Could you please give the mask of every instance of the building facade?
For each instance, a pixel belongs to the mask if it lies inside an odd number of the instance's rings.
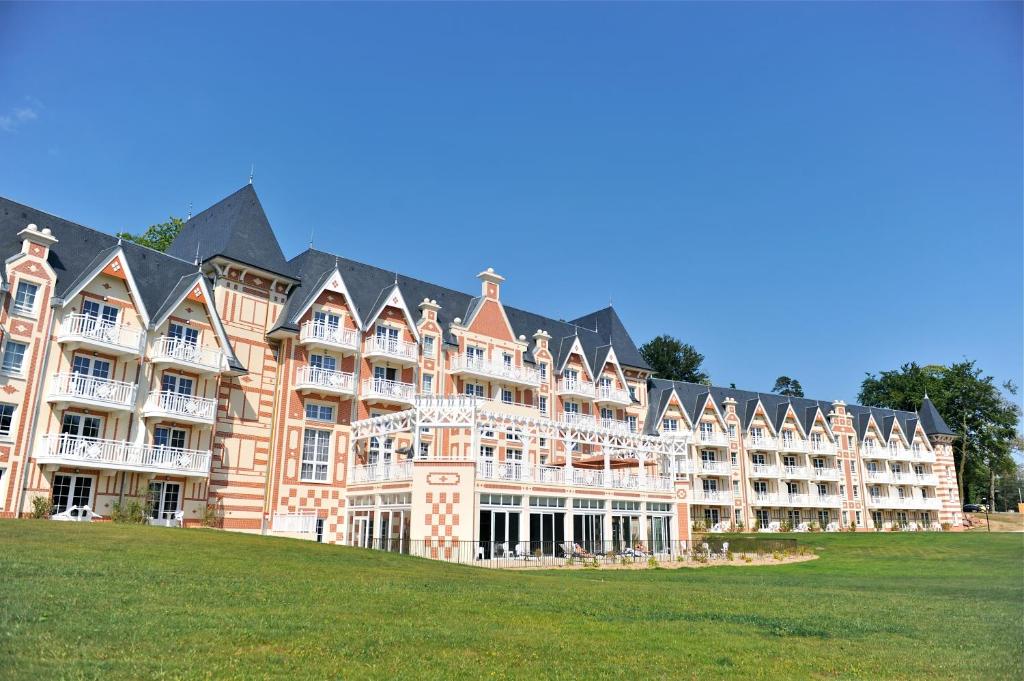
[[[693,523],[746,529],[817,523],[824,529],[960,526],[951,432],[928,399],[913,413],[662,380],[654,376],[611,306],[565,323],[505,305],[504,278],[490,269],[478,273],[478,295],[455,291],[312,249],[286,260],[253,188],[249,185],[190,219],[165,255],[8,200],[0,198],[0,242],[5,268],[0,289],[0,518],[29,515],[38,496],[52,500],[56,513],[109,515],[115,504],[146,497],[154,521],[308,537],[327,542],[400,547],[409,540],[455,540],[549,552],[567,543],[619,542],[652,545],[689,538]]]

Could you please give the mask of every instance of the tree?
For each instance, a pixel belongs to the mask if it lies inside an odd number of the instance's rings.
[[[179,218],[171,216],[167,222],[150,225],[143,234],[135,235],[128,232],[121,232],[117,234],[118,237],[164,253],[184,226],[185,222]]]
[[[649,341],[639,348],[640,354],[654,370],[657,377],[679,381],[685,381],[710,385],[710,377],[700,369],[705,357],[691,345],[684,343],[678,339],[668,335],[661,335]]]
[[[804,397],[804,393],[800,382],[787,376],[781,376],[776,379],[775,384],[771,392],[792,397]]]
[[[972,489],[991,498],[995,497],[997,477],[1012,473],[1014,466],[1012,452],[1016,442],[1020,408],[1006,397],[1004,392],[1015,395],[1018,388],[1011,382],[1004,383],[1001,390],[992,376],[985,376],[973,361],[966,360],[949,366],[931,365],[922,367],[914,363],[905,364],[897,370],[883,372],[879,375],[868,373],[862,384],[858,399],[862,404],[911,411],[917,411],[926,393],[956,437],[953,446],[960,499],[965,502],[972,500]]]

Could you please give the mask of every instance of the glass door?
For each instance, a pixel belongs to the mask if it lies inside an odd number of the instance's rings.
[[[671,518],[668,516],[656,516],[648,516],[648,548],[653,552],[667,552],[670,539],[670,522]]]
[[[538,550],[545,556],[560,556],[564,555],[562,544],[564,540],[564,513],[544,512],[531,512],[530,517],[530,553],[536,555]]]
[[[57,474],[53,478],[52,497],[54,514],[62,513],[74,507],[80,509],[85,506],[92,506],[93,477],[81,475]],[[76,518],[86,515],[78,509],[70,514]]]
[[[154,481],[149,484],[149,499],[151,506],[150,516],[152,520],[163,521],[173,520],[179,508],[181,493],[181,487],[179,483],[160,481]]]
[[[484,558],[503,557],[517,551],[517,546],[520,542],[520,514],[515,512],[481,509],[480,514],[479,546],[482,550]]]
[[[604,541],[603,528],[604,514],[582,514],[574,512],[573,522],[574,526],[574,541],[582,547],[589,554],[604,553],[603,539]]]
[[[614,552],[620,552],[626,548],[633,548],[640,542],[640,524],[638,516],[613,515],[612,518],[612,541]]]

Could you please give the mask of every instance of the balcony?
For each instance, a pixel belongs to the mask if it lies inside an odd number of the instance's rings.
[[[594,383],[577,379],[571,379],[559,378],[557,385],[557,394],[561,396],[570,397],[576,397],[593,400],[596,396],[596,387]]]
[[[217,411],[217,399],[199,397],[188,394],[167,391],[153,390],[148,396],[143,409],[143,417],[155,417],[210,426],[215,422]]]
[[[755,493],[752,498],[751,503],[752,506],[771,507],[806,507],[810,506],[810,495],[798,493],[794,494],[782,493]]]
[[[54,376],[47,398],[47,402],[79,405],[101,410],[128,411],[133,409],[138,387],[133,383],[110,380],[78,373],[59,373]]]
[[[157,364],[170,364],[203,373],[218,373],[225,368],[225,353],[218,348],[210,348],[189,342],[179,337],[161,336],[155,341],[152,353],[152,363]]]
[[[824,439],[816,441],[814,440],[809,440],[807,450],[809,454],[820,455],[835,455],[838,453],[838,449],[835,443]]]
[[[329,370],[309,365],[304,365],[299,367],[296,374],[296,389],[305,392],[314,392],[323,394],[346,395],[353,395],[355,391],[355,385],[354,374]]]
[[[759,464],[755,463],[751,465],[751,474],[756,477],[780,477],[779,467],[773,464]]]
[[[777,443],[774,437],[761,436],[759,437],[747,437],[744,444],[746,450],[773,451],[777,449]]]
[[[299,340],[300,344],[322,347],[350,353],[357,351],[359,346],[358,332],[335,325],[310,320],[302,324],[300,328]]]
[[[809,496],[809,506],[814,507],[840,507],[842,504],[842,499],[839,495],[829,494],[825,495],[813,494]]]
[[[362,381],[360,397],[365,400],[382,402],[406,406],[413,405],[415,394],[415,384],[405,383],[377,378],[373,378]]]
[[[675,488],[672,476],[646,475],[642,480],[638,473],[619,470],[606,471],[602,469],[562,468],[564,467],[541,465],[535,466],[518,462],[477,461],[477,477],[484,480],[546,484],[563,486],[648,491],[669,491]]]
[[[806,442],[794,437],[789,438],[783,437],[778,437],[778,451],[783,452],[796,452],[801,453],[806,451]]]
[[[732,505],[734,498],[731,491],[723,490],[714,490],[694,489],[691,503],[707,505]]]
[[[468,355],[458,355],[452,358],[450,370],[452,374],[471,375],[501,382],[534,387],[540,385],[540,375],[538,370],[523,366],[517,366],[500,361],[494,361]]]
[[[719,461],[701,460],[697,462],[695,471],[697,475],[710,476],[730,475],[731,471],[731,465],[725,461]]]
[[[598,421],[598,425],[602,428],[615,431],[616,432],[625,433],[634,432],[629,421],[619,420],[608,418],[600,418]]]
[[[389,462],[365,465],[351,466],[348,484],[361,484],[405,480],[412,480],[413,466],[412,461]]]
[[[573,412],[564,412],[558,419],[558,423],[565,425],[582,425],[592,427],[596,425],[595,417],[593,415],[589,414]]]
[[[830,481],[837,481],[841,479],[841,470],[837,467],[811,467],[812,479]]]
[[[42,434],[36,457],[39,463],[114,470],[123,470],[193,477],[207,477],[210,467],[211,455],[209,451],[171,448],[146,444],[135,444],[124,441],[96,439],[64,434]]]
[[[595,401],[599,403],[613,404],[625,406],[632,404],[632,399],[628,390],[617,388],[611,385],[598,385],[596,388]]]
[[[807,479],[811,476],[808,468],[804,466],[782,466],[781,477],[792,479]]]
[[[90,315],[80,314],[68,314],[64,319],[57,337],[58,343],[72,343],[105,352],[121,355],[140,355],[144,350],[145,332],[141,329],[129,328],[119,323],[111,323]]]
[[[728,436],[725,432],[717,431],[705,431],[701,430],[696,433],[694,444],[701,446],[729,447],[729,440]]]
[[[940,510],[942,506],[940,499],[933,497],[905,497],[878,495],[879,496],[869,495],[867,504],[869,508],[892,509]]]
[[[418,357],[418,345],[414,343],[383,336],[375,336],[365,340],[363,348],[364,356],[368,358],[376,358],[388,360],[403,364],[416,364]]]
[[[938,486],[938,475],[931,473],[927,473],[917,474],[911,474],[910,484],[922,486]]]

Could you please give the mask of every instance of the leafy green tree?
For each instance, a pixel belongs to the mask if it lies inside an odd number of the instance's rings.
[[[771,392],[787,396],[796,397],[804,397],[804,392],[799,381],[787,376],[781,376],[776,379],[775,384]]]
[[[171,216],[167,222],[152,225],[141,234],[135,235],[128,232],[120,232],[116,236],[164,253],[184,226],[185,222],[179,218]]]
[[[1018,438],[1017,428],[1021,413],[1020,408],[1005,396],[1017,394],[1017,387],[1011,382],[1004,383],[1001,390],[992,376],[986,376],[970,359],[948,366],[934,365],[920,366],[915,363],[904,364],[899,370],[884,371],[877,375],[868,373],[862,384],[859,397],[861,404],[913,411],[917,411],[926,393],[956,436],[953,447],[960,498],[965,502],[972,500],[970,492],[979,490],[991,499],[995,496],[997,477],[1013,473],[1015,464],[1012,453]]]
[[[641,355],[654,370],[658,377],[672,380],[699,383],[710,385],[710,378],[701,368],[704,358],[692,345],[684,343],[678,339],[668,335],[660,335],[649,341],[639,348]]]

